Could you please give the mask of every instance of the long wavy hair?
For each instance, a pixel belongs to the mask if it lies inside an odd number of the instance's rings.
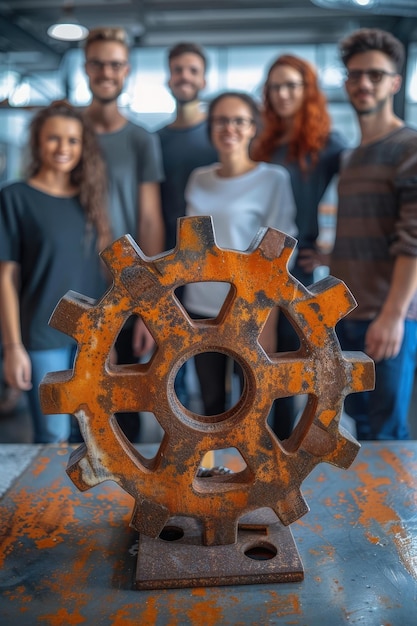
[[[289,142],[288,157],[290,161],[297,161],[302,171],[307,172],[310,163],[314,165],[318,157],[318,153],[326,143],[330,130],[331,122],[327,107],[327,100],[318,85],[317,75],[311,64],[304,60],[295,56],[287,54],[277,58],[270,68],[265,83],[263,91],[263,129],[253,147],[253,159],[260,161],[270,161],[273,152],[286,130],[284,120],[273,110],[268,87],[272,71],[279,66],[289,66],[301,74],[304,87],[304,98],[301,106],[294,116],[292,135]]]
[[[37,175],[41,168],[42,164],[40,145],[40,133],[46,121],[53,117],[62,117],[79,121],[82,127],[82,149],[80,161],[70,174],[70,181],[79,191],[79,198],[86,215],[87,227],[96,227],[98,248],[101,249],[111,242],[111,234],[110,223],[107,211],[107,182],[106,169],[95,133],[90,123],[82,113],[64,100],[59,100],[40,110],[33,118],[30,125],[30,132],[29,145],[30,151],[27,172],[29,178]]]

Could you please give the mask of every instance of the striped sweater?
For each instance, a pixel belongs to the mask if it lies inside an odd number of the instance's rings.
[[[330,274],[344,281],[353,294],[358,304],[357,308],[349,314],[349,319],[370,320],[378,314],[388,294],[395,260],[398,255],[417,256],[417,130],[405,126],[394,131],[376,142],[347,151],[343,156],[338,188],[339,200],[335,243],[330,265]],[[417,319],[417,292],[407,314],[407,319]]]

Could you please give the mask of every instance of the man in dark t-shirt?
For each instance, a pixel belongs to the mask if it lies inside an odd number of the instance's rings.
[[[161,145],[165,179],[161,184],[161,196],[163,216],[165,227],[165,250],[173,249],[176,244],[177,219],[185,215],[186,204],[184,194],[185,188],[190,174],[195,168],[213,163],[217,160],[217,154],[210,142],[207,129],[206,115],[198,95],[205,86],[206,57],[201,47],[194,43],[179,43],[170,49],[168,58],[170,75],[168,84],[176,101],[176,115],[175,120],[158,131]],[[175,387],[178,397],[183,404],[187,404],[188,398],[185,382],[185,364],[177,375]],[[181,299],[182,293],[180,289],[176,295]]]

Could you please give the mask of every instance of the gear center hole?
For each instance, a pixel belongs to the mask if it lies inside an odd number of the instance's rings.
[[[240,364],[227,354],[213,351],[201,353],[190,359],[181,367],[176,376],[174,387],[178,399],[186,409],[203,418],[223,414],[236,406],[242,398],[246,379],[244,372]]]

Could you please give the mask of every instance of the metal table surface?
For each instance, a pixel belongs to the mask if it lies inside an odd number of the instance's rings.
[[[417,621],[417,442],[364,443],[351,469],[344,471],[325,464],[319,465],[303,483],[302,490],[311,510],[291,527],[305,570],[302,582],[151,591],[135,590],[133,584],[136,565],[137,533],[128,527],[133,500],[114,483],[109,482],[84,493],[78,492],[64,472],[71,449],[65,446],[21,446],[0,444],[0,474],[9,455],[20,458],[24,468],[27,453],[32,455],[30,462],[5,491],[0,501],[0,624],[59,626],[92,625],[124,626],[139,625],[178,626],[199,624],[210,626],[282,624],[294,626],[336,626],[350,624],[372,626],[413,626]]]

